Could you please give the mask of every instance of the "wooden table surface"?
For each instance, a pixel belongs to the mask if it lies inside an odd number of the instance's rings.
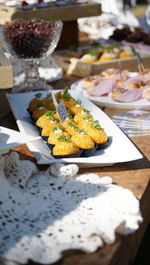
[[[79,251],[68,251],[63,254],[63,259],[55,264],[62,265],[71,265],[75,264],[82,265],[127,265],[131,264],[134,259],[136,253],[138,249],[140,243],[148,224],[150,220],[150,209],[149,205],[150,197],[150,185],[149,181],[150,177],[150,149],[149,145],[150,141],[150,136],[141,136],[137,137],[132,137],[131,139],[143,154],[143,159],[131,162],[127,162],[118,164],[108,167],[104,167],[85,169],[80,170],[81,173],[90,173],[90,172],[98,174],[100,176],[108,176],[112,177],[114,183],[123,187],[131,190],[134,194],[140,201],[140,207],[143,218],[143,222],[138,230],[133,234],[126,236],[121,236],[117,235],[116,242],[112,245],[106,245],[92,254],[86,254]],[[18,130],[15,120],[9,106],[5,94],[10,90],[0,90],[0,125],[10,128]],[[22,145],[12,149],[19,153],[21,157],[26,159],[28,158],[35,161],[34,157],[29,150],[26,145]],[[62,89],[64,85],[68,85],[73,82],[76,78],[67,78],[51,83],[55,89]],[[115,109],[105,108],[103,109],[106,113],[110,117],[117,113],[126,112],[126,110],[121,110]],[[35,263],[29,262],[28,265],[30,264],[35,265]]]

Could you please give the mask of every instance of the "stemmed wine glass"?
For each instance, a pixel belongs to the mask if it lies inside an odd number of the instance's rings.
[[[62,29],[63,23],[60,21],[49,21],[33,19],[29,21],[19,19],[6,24],[6,25],[0,27],[0,40],[2,41],[3,45],[13,58],[22,59],[25,63],[25,78],[23,82],[17,86],[13,88],[13,92],[21,92],[37,90],[41,90],[47,88],[46,81],[40,78],[38,70],[38,63],[39,59],[44,58],[53,53],[53,52],[56,47],[60,37]]]

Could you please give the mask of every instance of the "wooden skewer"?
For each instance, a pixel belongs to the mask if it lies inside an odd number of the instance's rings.
[[[138,68],[140,73],[146,70],[142,62],[140,55],[138,53],[137,56]],[[140,59],[138,58],[140,57]]]
[[[122,72],[121,62],[119,60],[119,71],[122,82],[123,83],[124,82]]]
[[[138,68],[140,74],[142,71],[141,65],[138,63]]]
[[[53,101],[54,104],[57,111],[57,106],[58,106],[56,98],[53,92],[51,94]]]

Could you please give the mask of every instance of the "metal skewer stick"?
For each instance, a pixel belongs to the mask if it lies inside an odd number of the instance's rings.
[[[119,63],[119,70],[120,76],[122,83],[122,84],[125,89],[124,82],[124,78],[122,72],[122,68],[120,60]]]
[[[49,94],[53,94],[50,92],[52,92],[53,88],[52,86],[46,83],[46,85],[47,97]]]
[[[142,60],[140,54],[136,52],[137,62],[138,60],[138,66],[140,70],[140,72],[145,71],[144,64],[143,66]]]
[[[142,59],[140,55],[135,49],[132,45],[130,46],[135,55],[137,59],[138,67],[140,73],[143,71],[145,71],[145,68],[143,64]]]

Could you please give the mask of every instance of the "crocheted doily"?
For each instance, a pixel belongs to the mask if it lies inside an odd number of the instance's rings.
[[[52,164],[46,171],[39,171],[31,161],[19,160],[17,152],[13,152],[8,155],[0,156],[0,258],[15,261],[23,264],[27,263],[29,259],[44,264],[49,264],[55,262],[60,259],[63,251],[71,249],[78,249],[91,253],[95,251],[105,243],[112,244],[115,240],[115,232],[123,234],[133,233],[137,229],[142,219],[139,208],[139,202],[130,191],[119,186],[112,184],[112,179],[109,177],[100,177],[95,174],[85,174],[79,175],[77,165]]]

